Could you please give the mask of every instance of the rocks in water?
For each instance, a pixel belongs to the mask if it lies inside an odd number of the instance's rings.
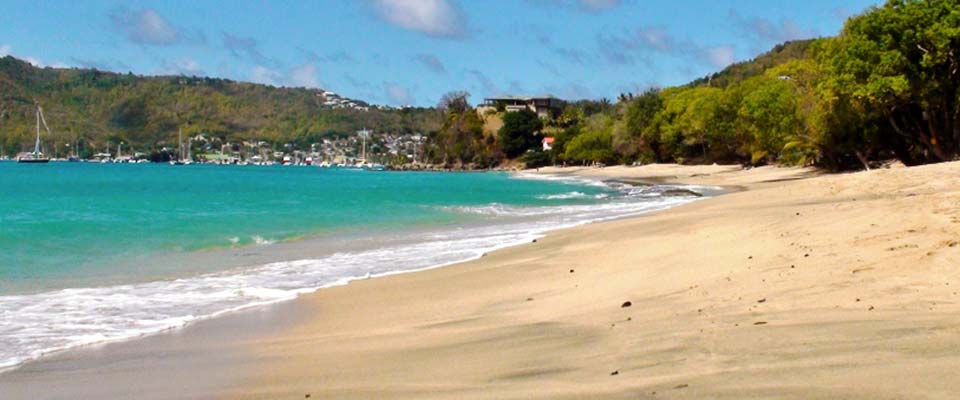
[[[624,301],[626,302],[622,303],[621,308],[625,308],[633,306],[631,301]]]
[[[666,197],[702,197],[702,194],[688,189],[676,188],[672,188],[674,189],[669,189],[664,191],[660,193],[661,196]]]

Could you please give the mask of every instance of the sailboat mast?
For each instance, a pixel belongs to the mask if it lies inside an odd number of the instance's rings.
[[[37,111],[36,134],[36,139],[34,153],[37,156],[40,152],[40,126],[42,114],[42,110],[38,105]]]
[[[362,139],[362,151],[361,158],[365,163],[366,161],[366,138],[368,134],[368,132],[365,128],[359,132]]]

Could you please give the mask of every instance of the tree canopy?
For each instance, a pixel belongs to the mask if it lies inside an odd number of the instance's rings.
[[[539,145],[541,138],[538,134],[543,127],[543,123],[536,113],[528,109],[524,109],[519,111],[506,113],[502,118],[503,124],[498,133],[498,137],[501,148],[506,155],[511,158],[516,157]]]

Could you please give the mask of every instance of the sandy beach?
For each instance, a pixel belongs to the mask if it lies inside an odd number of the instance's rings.
[[[960,324],[957,289],[960,284],[960,163],[819,176],[808,169],[652,166],[648,168],[540,169],[544,173],[739,186],[747,190],[632,219],[590,225],[558,232],[531,244],[496,252],[476,261],[443,269],[362,281],[308,295],[301,301],[315,311],[312,317],[282,333],[246,343],[252,361],[243,384],[224,390],[223,398],[580,398],[865,398],[954,398],[960,387]]]
[[[894,168],[846,174],[822,174],[806,169],[765,167],[747,170],[728,166],[679,167],[671,166],[541,169],[538,173],[727,186],[741,190],[656,213],[558,231],[532,243],[491,253],[478,260],[439,269],[359,281],[307,295],[291,303],[203,323],[157,337],[64,354],[0,376],[0,387],[15,398],[221,398],[225,399],[330,398],[505,399],[552,398],[642,398],[951,399],[960,388],[960,305],[960,162],[910,168]]]

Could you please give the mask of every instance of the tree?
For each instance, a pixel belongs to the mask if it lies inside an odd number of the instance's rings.
[[[651,88],[636,96],[629,96],[622,117],[613,130],[613,144],[614,150],[628,160],[639,158],[644,161],[660,161],[658,150],[659,144],[659,136],[650,134],[657,114],[663,109],[663,101],[659,89]]]
[[[461,113],[471,108],[468,99],[470,95],[467,91],[452,91],[443,95],[438,104],[437,109],[442,112],[451,111]]]
[[[791,84],[785,79],[760,76],[746,80],[743,85],[749,88],[740,105],[738,112],[740,126],[750,135],[751,139],[747,144],[752,163],[772,162],[777,160],[789,137],[797,135],[801,129],[801,121],[798,117],[796,95]]]
[[[889,141],[896,147],[896,156],[908,164],[929,161],[944,161],[953,159],[960,154],[960,91],[960,3],[954,0],[890,0],[885,4],[848,20],[841,34],[833,43],[825,60],[830,70],[831,84],[838,92],[879,111],[887,121],[891,131],[899,137]],[[897,145],[897,141],[902,141],[903,146]]]
[[[616,155],[612,149],[612,140],[613,118],[603,114],[595,114],[589,118],[583,129],[582,133],[570,140],[565,146],[565,159],[572,161],[594,162],[607,164],[616,162]]]
[[[535,112],[528,109],[524,109],[516,112],[507,112],[503,117],[503,124],[498,133],[498,138],[501,148],[507,157],[513,158],[540,144],[540,137],[538,134],[543,127],[543,123]]]

